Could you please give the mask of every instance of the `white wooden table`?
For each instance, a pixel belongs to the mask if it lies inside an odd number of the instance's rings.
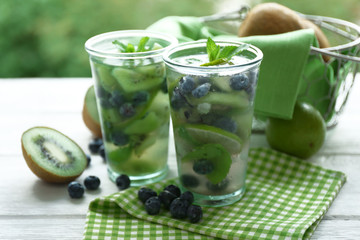
[[[22,133],[29,128],[35,126],[47,126],[57,129],[72,138],[87,152],[91,135],[82,120],[81,113],[85,92],[92,83],[91,79],[83,78],[49,79],[0,79],[0,196],[0,239],[81,239],[84,228],[85,218],[90,201],[98,197],[108,195],[117,191],[117,187],[108,178],[105,164],[99,156],[93,156],[91,165],[78,180],[83,181],[87,175],[97,175],[101,180],[101,188],[94,192],[86,192],[82,199],[74,200],[69,198],[66,185],[52,185],[39,180],[28,168],[22,156],[20,141]],[[331,169],[340,170],[347,174],[348,179],[338,196],[320,224],[312,239],[360,239],[360,104],[360,83],[355,84],[344,112],[336,128],[328,132],[326,143],[318,154],[309,160],[313,163]],[[170,176],[176,176],[176,169],[173,143],[171,140],[169,158]],[[264,135],[258,134],[252,136],[252,146],[268,146]]]

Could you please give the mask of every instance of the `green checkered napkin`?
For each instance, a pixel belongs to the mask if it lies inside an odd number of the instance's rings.
[[[156,216],[147,215],[143,205],[137,197],[138,186],[109,196],[96,199],[90,204],[85,227],[84,239],[211,239],[215,238],[232,239],[309,239],[327,210],[346,180],[345,174],[337,171],[327,170],[309,163],[269,149],[259,148],[250,150],[247,181],[247,192],[241,200],[229,206],[212,208],[208,207],[203,207],[203,218],[199,223],[193,224],[185,220],[172,219],[168,211],[162,210],[160,214]],[[176,178],[149,185],[153,189],[159,192],[168,184],[177,183]]]

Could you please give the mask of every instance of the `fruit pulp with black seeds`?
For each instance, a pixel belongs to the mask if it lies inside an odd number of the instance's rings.
[[[225,71],[220,74],[203,74],[186,73],[186,71],[167,66],[167,80],[171,113],[174,135],[179,178],[182,186],[194,193],[209,196],[223,196],[231,194],[244,188],[248,153],[254,107],[253,103],[258,73],[258,65],[235,73]],[[196,56],[190,56],[188,60],[183,59],[177,62],[188,62],[191,66],[191,61],[196,60]],[[199,64],[202,58],[192,65]]]
[[[168,91],[164,91],[165,79],[165,66],[161,61],[155,62],[150,59],[145,59],[137,60],[127,59],[114,63],[110,61],[106,62],[98,61],[91,61],[93,74],[95,81],[95,88],[104,141],[105,152],[109,170],[113,173],[118,174],[127,174],[131,177],[144,176],[166,170],[168,148],[169,114]]]

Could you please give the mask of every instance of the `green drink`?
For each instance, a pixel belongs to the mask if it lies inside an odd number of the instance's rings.
[[[208,46],[205,41],[199,41],[179,45],[169,50],[163,57],[167,67],[166,71],[175,143],[179,178],[183,189],[194,193],[196,203],[201,205],[216,206],[228,205],[240,199],[244,195],[247,160],[254,107],[253,103],[257,81],[259,68],[262,58],[262,54],[260,50],[250,45],[231,42],[218,42],[218,56],[223,56],[209,61],[207,50]],[[225,53],[233,50],[238,53],[227,59]]]
[[[93,77],[95,81],[95,90],[104,142],[109,175],[113,182],[121,174],[126,174],[130,177],[132,185],[140,185],[160,180],[166,175],[167,169],[169,118],[169,110],[168,97],[165,78],[165,68],[162,58],[162,54],[168,47],[177,42],[175,38],[154,32],[131,30],[106,33],[91,38],[86,42],[85,46],[90,56],[90,61]]]

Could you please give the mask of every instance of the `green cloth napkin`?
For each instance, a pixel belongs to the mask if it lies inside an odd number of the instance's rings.
[[[167,33],[177,37],[180,42],[192,41],[211,37],[219,39],[244,42],[252,44],[261,49],[264,54],[264,57],[261,65],[254,106],[255,112],[260,115],[269,116],[287,119],[291,119],[299,88],[301,77],[309,55],[311,45],[316,44],[316,39],[313,30],[309,29],[296,31],[282,34],[262,36],[256,36],[241,38],[218,31],[208,27],[198,18],[194,17],[181,17],[175,16],[161,19],[148,27],[149,30]]]
[[[340,172],[326,169],[270,149],[259,148],[250,150],[248,164],[247,189],[243,199],[229,206],[212,208],[208,207],[203,207],[203,218],[199,223],[193,224],[185,220],[172,219],[167,210],[162,210],[158,216],[147,215],[141,202],[137,197],[138,187],[133,187],[106,197],[96,199],[90,203],[85,226],[84,239],[211,239],[215,238],[230,239],[309,239],[346,180],[346,175]],[[177,183],[177,179],[170,179],[147,186],[159,192],[168,184]]]

